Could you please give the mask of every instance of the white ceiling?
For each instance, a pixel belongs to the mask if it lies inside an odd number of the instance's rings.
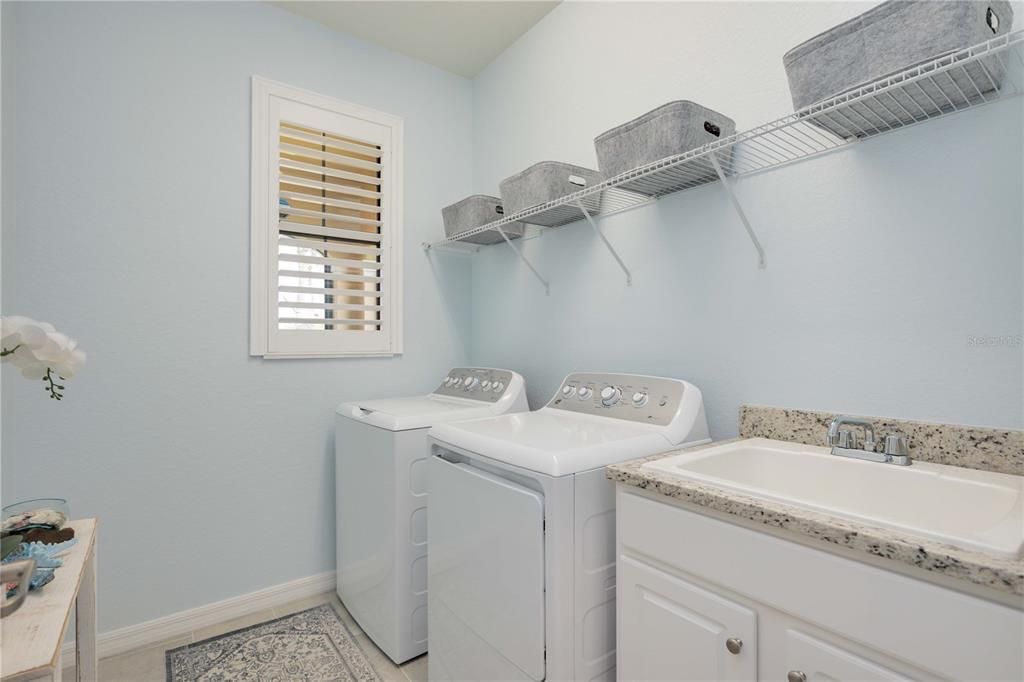
[[[414,1],[339,1],[294,0],[273,3],[291,12],[317,21],[331,28],[383,46],[466,77],[473,77],[557,5],[559,1],[469,1],[455,2],[430,0]]]

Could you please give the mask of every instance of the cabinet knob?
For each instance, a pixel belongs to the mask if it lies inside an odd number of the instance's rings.
[[[806,674],[801,671],[796,670],[792,671],[789,671],[787,675],[787,682],[806,682],[807,678]]]
[[[739,654],[742,648],[743,644],[742,640],[738,638],[730,638],[726,640],[726,647],[728,651],[732,654]]]

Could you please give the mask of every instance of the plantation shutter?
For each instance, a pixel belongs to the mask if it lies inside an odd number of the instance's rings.
[[[394,131],[391,125],[287,98],[271,96],[267,126],[272,137],[268,157],[267,230],[267,351],[268,355],[350,355],[399,353],[393,330],[397,306],[395,260],[396,240],[393,155]]]

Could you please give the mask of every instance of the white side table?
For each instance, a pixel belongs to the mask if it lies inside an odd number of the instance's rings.
[[[37,592],[30,592],[19,610],[0,621],[0,678],[4,682],[21,682],[31,680],[61,681],[61,650],[72,609],[76,615],[76,671],[79,682],[93,682],[97,680],[95,551],[97,519],[81,519],[68,523],[74,530],[78,543],[62,556],[65,564],[56,570],[54,580]]]

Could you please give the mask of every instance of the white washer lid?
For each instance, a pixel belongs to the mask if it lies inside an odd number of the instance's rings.
[[[474,400],[427,395],[412,397],[373,400],[342,404],[337,410],[338,414],[357,421],[393,431],[400,431],[421,428],[427,428],[440,423],[493,416],[496,411],[495,405]]]
[[[669,450],[676,446],[666,436],[663,428],[616,419],[573,413],[558,409],[543,408],[534,412],[516,413],[452,424],[440,424],[431,429],[429,436],[441,443],[505,463],[553,476],[567,475]]]

